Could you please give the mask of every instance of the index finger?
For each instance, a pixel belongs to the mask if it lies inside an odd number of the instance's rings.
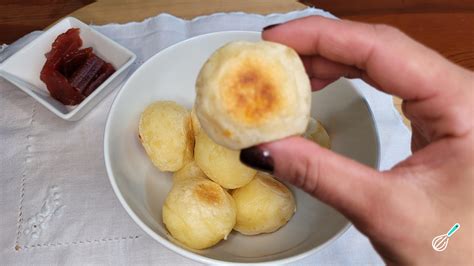
[[[289,22],[262,32],[263,39],[281,43],[294,48],[300,55],[318,55],[333,61],[356,67],[365,71],[363,78],[374,81],[381,86],[382,90],[408,100],[423,100],[435,95],[445,86],[450,87],[449,79],[444,78],[448,75],[458,75],[457,68],[435,52],[418,43],[394,28],[383,25],[374,25],[349,21],[330,19],[317,16],[312,16]]]

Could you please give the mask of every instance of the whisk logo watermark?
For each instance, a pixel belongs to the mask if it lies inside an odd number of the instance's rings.
[[[439,252],[444,251],[447,247],[449,239],[460,227],[460,225],[459,223],[455,223],[448,232],[447,234],[443,234],[435,237],[432,241],[432,246],[434,250]]]

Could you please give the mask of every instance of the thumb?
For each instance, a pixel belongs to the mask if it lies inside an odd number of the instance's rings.
[[[369,221],[370,208],[374,207],[374,203],[382,200],[383,187],[387,185],[387,181],[380,172],[331,151],[301,137],[290,137],[277,141],[263,144],[242,150],[240,154],[240,160],[245,164],[256,169],[271,173],[280,179],[285,180],[302,189],[313,196],[334,207],[347,217],[355,222],[359,221],[363,223]]]

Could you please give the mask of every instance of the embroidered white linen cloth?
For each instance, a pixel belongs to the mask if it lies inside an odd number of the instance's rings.
[[[63,121],[8,82],[0,78],[0,264],[105,264],[118,265],[141,264],[191,264],[196,263],[165,248],[142,231],[126,213],[115,196],[109,183],[105,169],[103,155],[103,135],[107,114],[118,89],[113,92],[80,121],[76,122]],[[264,26],[310,15],[333,16],[319,9],[308,8],[300,11],[265,16],[241,13],[221,13],[197,18],[190,21],[177,18],[167,14],[162,14],[139,23],[115,24],[93,27],[136,53],[138,58],[133,67],[133,71],[150,57],[164,48],[191,37],[211,32],[230,30],[249,30],[260,31]],[[375,115],[376,124],[381,140],[381,169],[386,169],[408,156],[410,132],[403,124],[400,116],[394,107],[390,96],[369,88],[362,91]],[[378,265],[383,263],[366,238],[353,227],[332,244],[319,252],[294,263],[298,264],[341,265]],[[42,32],[33,32],[13,44],[0,47],[0,62],[38,36]]]

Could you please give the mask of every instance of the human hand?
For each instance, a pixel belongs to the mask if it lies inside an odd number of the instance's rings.
[[[344,157],[300,137],[293,137],[241,150],[241,161],[249,166],[272,173],[280,179],[289,181],[324,202],[334,207],[351,220],[360,231],[369,237],[374,247],[388,264],[419,264],[428,265],[441,264],[456,265],[473,264],[474,180],[474,94],[474,74],[448,61],[438,54],[411,39],[396,29],[385,25],[373,25],[313,16],[296,20],[267,29],[262,34],[263,39],[281,43],[293,48],[301,55],[314,90],[318,90],[340,77],[360,78],[382,91],[395,95],[403,99],[403,112],[412,124],[412,156],[401,162],[388,171],[381,172]],[[431,240],[436,236],[446,232],[456,222],[461,223],[461,229],[449,243],[449,248],[442,252],[435,252],[431,246]]]

